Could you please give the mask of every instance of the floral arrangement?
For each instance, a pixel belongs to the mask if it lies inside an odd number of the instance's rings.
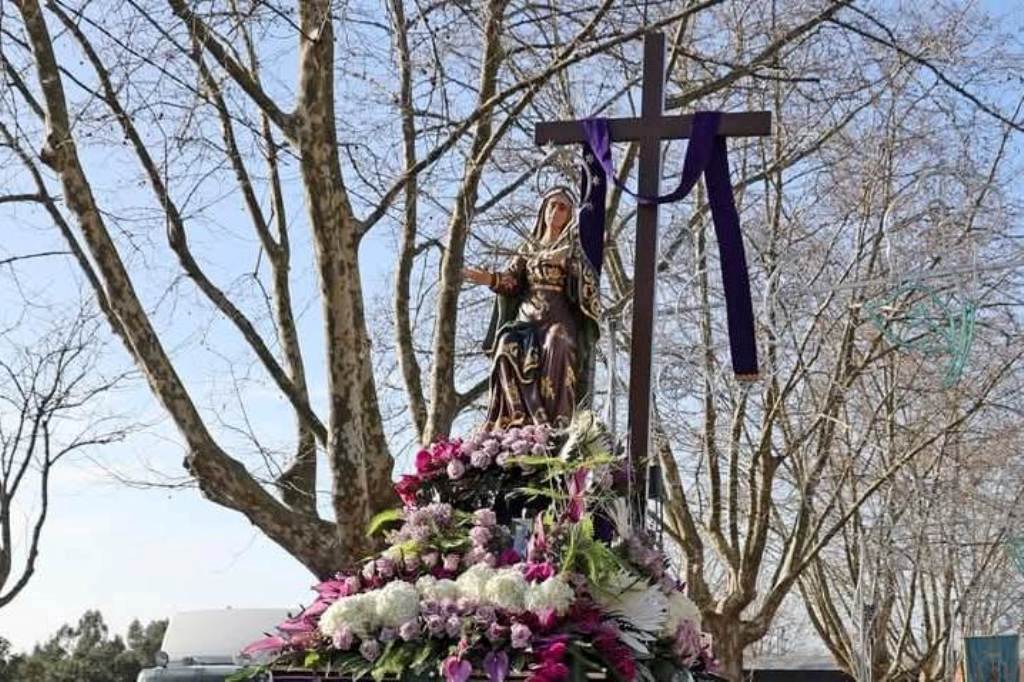
[[[352,678],[442,678],[447,682],[466,682],[471,675],[502,682],[511,676],[526,677],[529,682],[567,682],[595,672],[622,682],[710,678],[716,668],[709,637],[701,632],[699,612],[669,572],[669,562],[640,529],[633,529],[625,502],[615,495],[615,457],[598,421],[583,413],[564,431],[535,427],[476,433],[465,440],[440,440],[416,456],[416,474],[403,477],[396,485],[405,507],[378,515],[368,531],[383,534],[388,549],[351,571],[341,573],[314,588],[318,594],[313,604],[278,627],[278,634],[251,645],[245,653],[271,652],[270,669],[300,668]],[[496,508],[512,492],[527,504]],[[252,668],[235,677],[240,680],[257,675],[261,669]]]

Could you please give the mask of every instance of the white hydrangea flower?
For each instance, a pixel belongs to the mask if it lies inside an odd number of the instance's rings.
[[[668,598],[668,606],[667,617],[662,635],[664,637],[674,637],[681,623],[688,620],[694,623],[699,631],[701,627],[701,615],[697,605],[682,592],[676,591]]]
[[[457,600],[459,596],[459,591],[458,587],[454,581],[446,579],[439,580],[429,575],[423,576],[416,581],[416,588],[422,600],[432,601]]]
[[[570,607],[575,598],[575,592],[561,575],[550,578],[542,582],[533,584],[528,587],[525,597],[525,605],[528,610],[535,612],[552,610],[561,615]]]
[[[397,628],[406,622],[415,619],[419,614],[419,594],[415,586],[408,582],[398,580],[389,583],[379,590],[377,590],[375,610],[377,624],[384,627]]]
[[[433,576],[428,574],[422,576],[415,581],[415,586],[421,598],[426,599],[428,594],[430,594],[437,582],[437,579]]]
[[[498,607],[514,613],[518,613],[524,610],[526,593],[528,585],[520,570],[516,568],[507,568],[496,571],[487,583],[484,592],[487,601]]]
[[[460,597],[476,602],[485,602],[485,589],[489,580],[494,577],[496,570],[483,563],[477,563],[459,576],[455,581]]]
[[[319,628],[324,635],[333,638],[344,626],[361,637],[369,635],[376,625],[376,596],[375,591],[340,598],[328,607],[320,617]]]

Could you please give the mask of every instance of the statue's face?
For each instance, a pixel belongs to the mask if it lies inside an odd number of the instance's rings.
[[[554,238],[560,235],[565,226],[568,224],[571,214],[572,207],[565,195],[557,194],[548,199],[545,209],[545,222],[547,229],[547,233],[550,238]]]

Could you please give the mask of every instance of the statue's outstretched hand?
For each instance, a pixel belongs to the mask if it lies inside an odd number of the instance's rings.
[[[462,272],[464,279],[472,283],[482,285],[492,285],[493,277],[492,273],[479,269],[470,267],[465,267]]]

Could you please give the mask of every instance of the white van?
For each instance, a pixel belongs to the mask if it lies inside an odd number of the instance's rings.
[[[228,676],[240,670],[248,663],[239,658],[240,651],[253,642],[275,631],[275,626],[289,617],[289,611],[283,608],[247,609],[229,609],[187,611],[179,613],[170,618],[163,640],[157,667],[141,670],[136,682],[175,680],[198,682],[222,682]]]

